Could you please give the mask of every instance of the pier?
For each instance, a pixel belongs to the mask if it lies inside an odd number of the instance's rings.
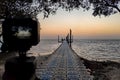
[[[79,56],[75,53],[66,41],[64,41],[58,49],[50,56],[48,58],[45,62],[44,60],[42,64],[41,62],[41,58],[38,58],[37,62],[36,73],[37,78],[41,80],[93,80],[93,78],[87,70]]]

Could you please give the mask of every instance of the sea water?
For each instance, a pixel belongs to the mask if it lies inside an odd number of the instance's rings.
[[[89,39],[76,39],[78,40],[74,40],[73,44],[72,42],[72,47],[75,52],[81,57],[91,60],[102,61],[113,61],[120,62],[120,40],[117,40],[113,39],[115,40],[111,40],[109,39],[110,40],[105,39],[101,40]]]
[[[104,40],[100,39],[102,40],[98,39],[97,40],[93,39],[75,39],[72,44],[72,47],[75,52],[81,57],[85,58],[89,60],[102,61],[113,61],[120,62],[120,40],[118,40],[112,39],[114,40],[108,39],[102,39]],[[29,49],[28,53],[32,53],[32,55],[37,56],[42,55],[46,55],[51,54],[59,47],[61,43],[58,43],[57,39],[41,39],[40,43],[38,45],[32,46],[30,50]]]
[[[29,51],[28,52],[27,51],[28,55],[38,56],[43,55],[47,55],[51,54],[59,47],[61,43],[58,43],[57,39],[41,39],[39,43],[36,45],[31,47]]]

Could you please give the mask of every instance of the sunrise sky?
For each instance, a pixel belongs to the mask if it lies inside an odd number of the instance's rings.
[[[93,39],[91,38],[98,39],[105,39],[109,38],[112,39],[119,38],[120,40],[120,13],[115,14],[110,16],[104,17],[105,16],[98,17],[100,16],[95,17],[93,16],[91,11],[85,11],[85,12],[82,10],[74,10],[70,12],[67,12],[61,9],[58,10],[56,15],[50,15],[48,18],[44,19],[43,18],[43,14],[39,14],[38,19],[39,17],[40,24],[42,29],[41,30],[41,37],[44,38],[57,38],[58,34],[59,35],[62,37],[66,36],[69,31],[69,29],[72,29],[74,37],[75,38],[86,39],[90,39],[88,38]]]

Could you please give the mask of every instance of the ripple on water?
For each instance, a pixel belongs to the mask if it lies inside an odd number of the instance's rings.
[[[104,61],[108,60],[115,61],[119,62],[120,60],[120,40],[74,40],[73,47],[73,48],[78,55],[82,57],[86,58],[90,60],[95,60]]]

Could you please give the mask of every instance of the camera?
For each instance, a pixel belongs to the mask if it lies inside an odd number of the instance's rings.
[[[0,49],[4,50],[9,51],[15,52],[14,51],[19,53],[19,54],[18,58],[17,56],[12,58],[8,58],[10,59],[6,60],[5,67],[5,71],[3,75],[3,80],[15,79],[18,80],[29,80],[31,78],[33,79],[35,75],[35,69],[36,65],[35,58],[34,56],[28,57],[30,56],[26,56],[27,49],[28,50],[29,50],[31,46],[36,45],[39,43],[40,39],[40,28],[39,23],[37,19],[29,18],[8,18],[4,20],[2,24],[2,31],[3,41],[2,48]]]
[[[5,19],[5,22],[4,20],[2,26],[2,30],[3,36],[4,46],[6,46],[7,50],[10,51],[14,51],[25,52],[30,49],[31,46],[34,45],[38,44],[40,40],[40,25],[37,19],[27,18],[7,18],[9,19]]]

